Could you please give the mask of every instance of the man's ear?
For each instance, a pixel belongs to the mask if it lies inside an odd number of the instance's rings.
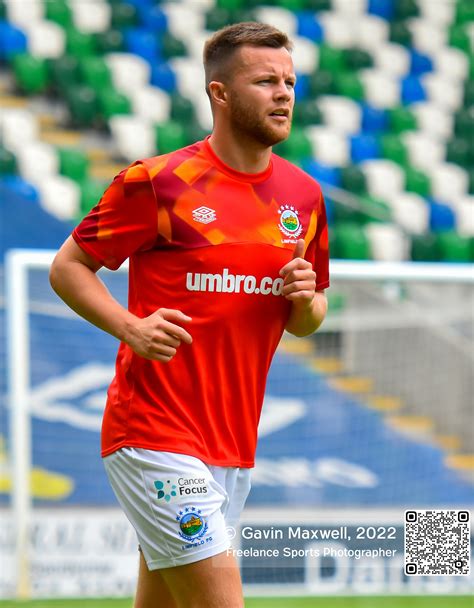
[[[224,83],[217,81],[211,81],[208,86],[211,102],[221,107],[227,106],[228,100],[228,95],[226,86]]]

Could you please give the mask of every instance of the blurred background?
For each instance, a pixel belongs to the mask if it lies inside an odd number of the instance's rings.
[[[316,336],[301,341],[285,335],[271,370],[261,426],[257,469],[242,525],[269,532],[265,540],[236,535],[243,548],[289,545],[271,537],[271,529],[280,529],[286,538],[289,525],[334,531],[331,542],[293,541],[293,549],[334,547],[334,555],[314,559],[299,555],[283,560],[242,560],[243,580],[250,595],[470,594],[473,577],[409,577],[404,574],[403,527],[405,509],[467,509],[474,504],[473,404],[474,118],[474,3],[470,0],[99,0],[0,0],[0,337],[0,511],[0,555],[8,566],[0,570],[0,597],[131,596],[135,585],[136,542],[107,484],[99,455],[100,420],[107,386],[113,374],[116,342],[68,312],[51,291],[47,277],[51,256],[120,170],[136,159],[166,153],[205,137],[213,127],[201,62],[203,44],[213,31],[233,22],[259,20],[283,29],[293,39],[297,102],[291,137],[274,149],[317,179],[323,187],[328,213],[333,276],[328,319]],[[114,294],[126,303],[126,271],[102,276]],[[344,551],[371,547],[397,550],[393,556],[361,560]],[[376,269],[383,261],[397,264],[391,277]],[[376,538],[359,537],[358,526],[374,528]],[[33,250],[20,259],[6,252],[18,248]],[[21,539],[19,520],[27,523],[27,538]],[[377,529],[395,528],[392,539]],[[347,525],[351,540],[336,532]]]

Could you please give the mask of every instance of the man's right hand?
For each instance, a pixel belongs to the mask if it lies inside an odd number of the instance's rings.
[[[144,318],[137,318],[133,324],[125,341],[132,349],[136,353],[142,357],[167,363],[173,358],[182,342],[188,344],[192,344],[192,336],[180,325],[190,323],[192,319],[179,310],[172,309],[160,308],[151,315]]]

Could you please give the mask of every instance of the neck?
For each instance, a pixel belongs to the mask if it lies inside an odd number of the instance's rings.
[[[216,124],[209,139],[209,143],[217,156],[226,164],[236,171],[247,173],[259,173],[265,171],[269,164],[272,152],[272,148],[264,145],[248,137],[241,133],[237,134],[230,129],[219,128]]]

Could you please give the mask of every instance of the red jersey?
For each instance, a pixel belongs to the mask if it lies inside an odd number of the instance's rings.
[[[99,202],[72,233],[75,240],[85,251],[109,269],[116,269],[129,257],[129,310],[136,315],[144,318],[162,307],[177,309],[193,318],[185,328],[194,337],[191,345],[182,343],[169,364],[142,358],[121,342],[116,363],[116,374],[109,388],[102,430],[102,456],[126,446],[188,454],[214,466],[253,467],[258,427],[268,370],[289,316],[291,303],[281,295],[283,283],[278,271],[291,259],[298,238],[305,239],[305,258],[314,265],[318,291],[329,286],[327,225],[320,185],[298,168],[273,153],[267,170],[255,175],[235,171],[217,158],[206,139],[176,152],[139,161],[118,174]]]

